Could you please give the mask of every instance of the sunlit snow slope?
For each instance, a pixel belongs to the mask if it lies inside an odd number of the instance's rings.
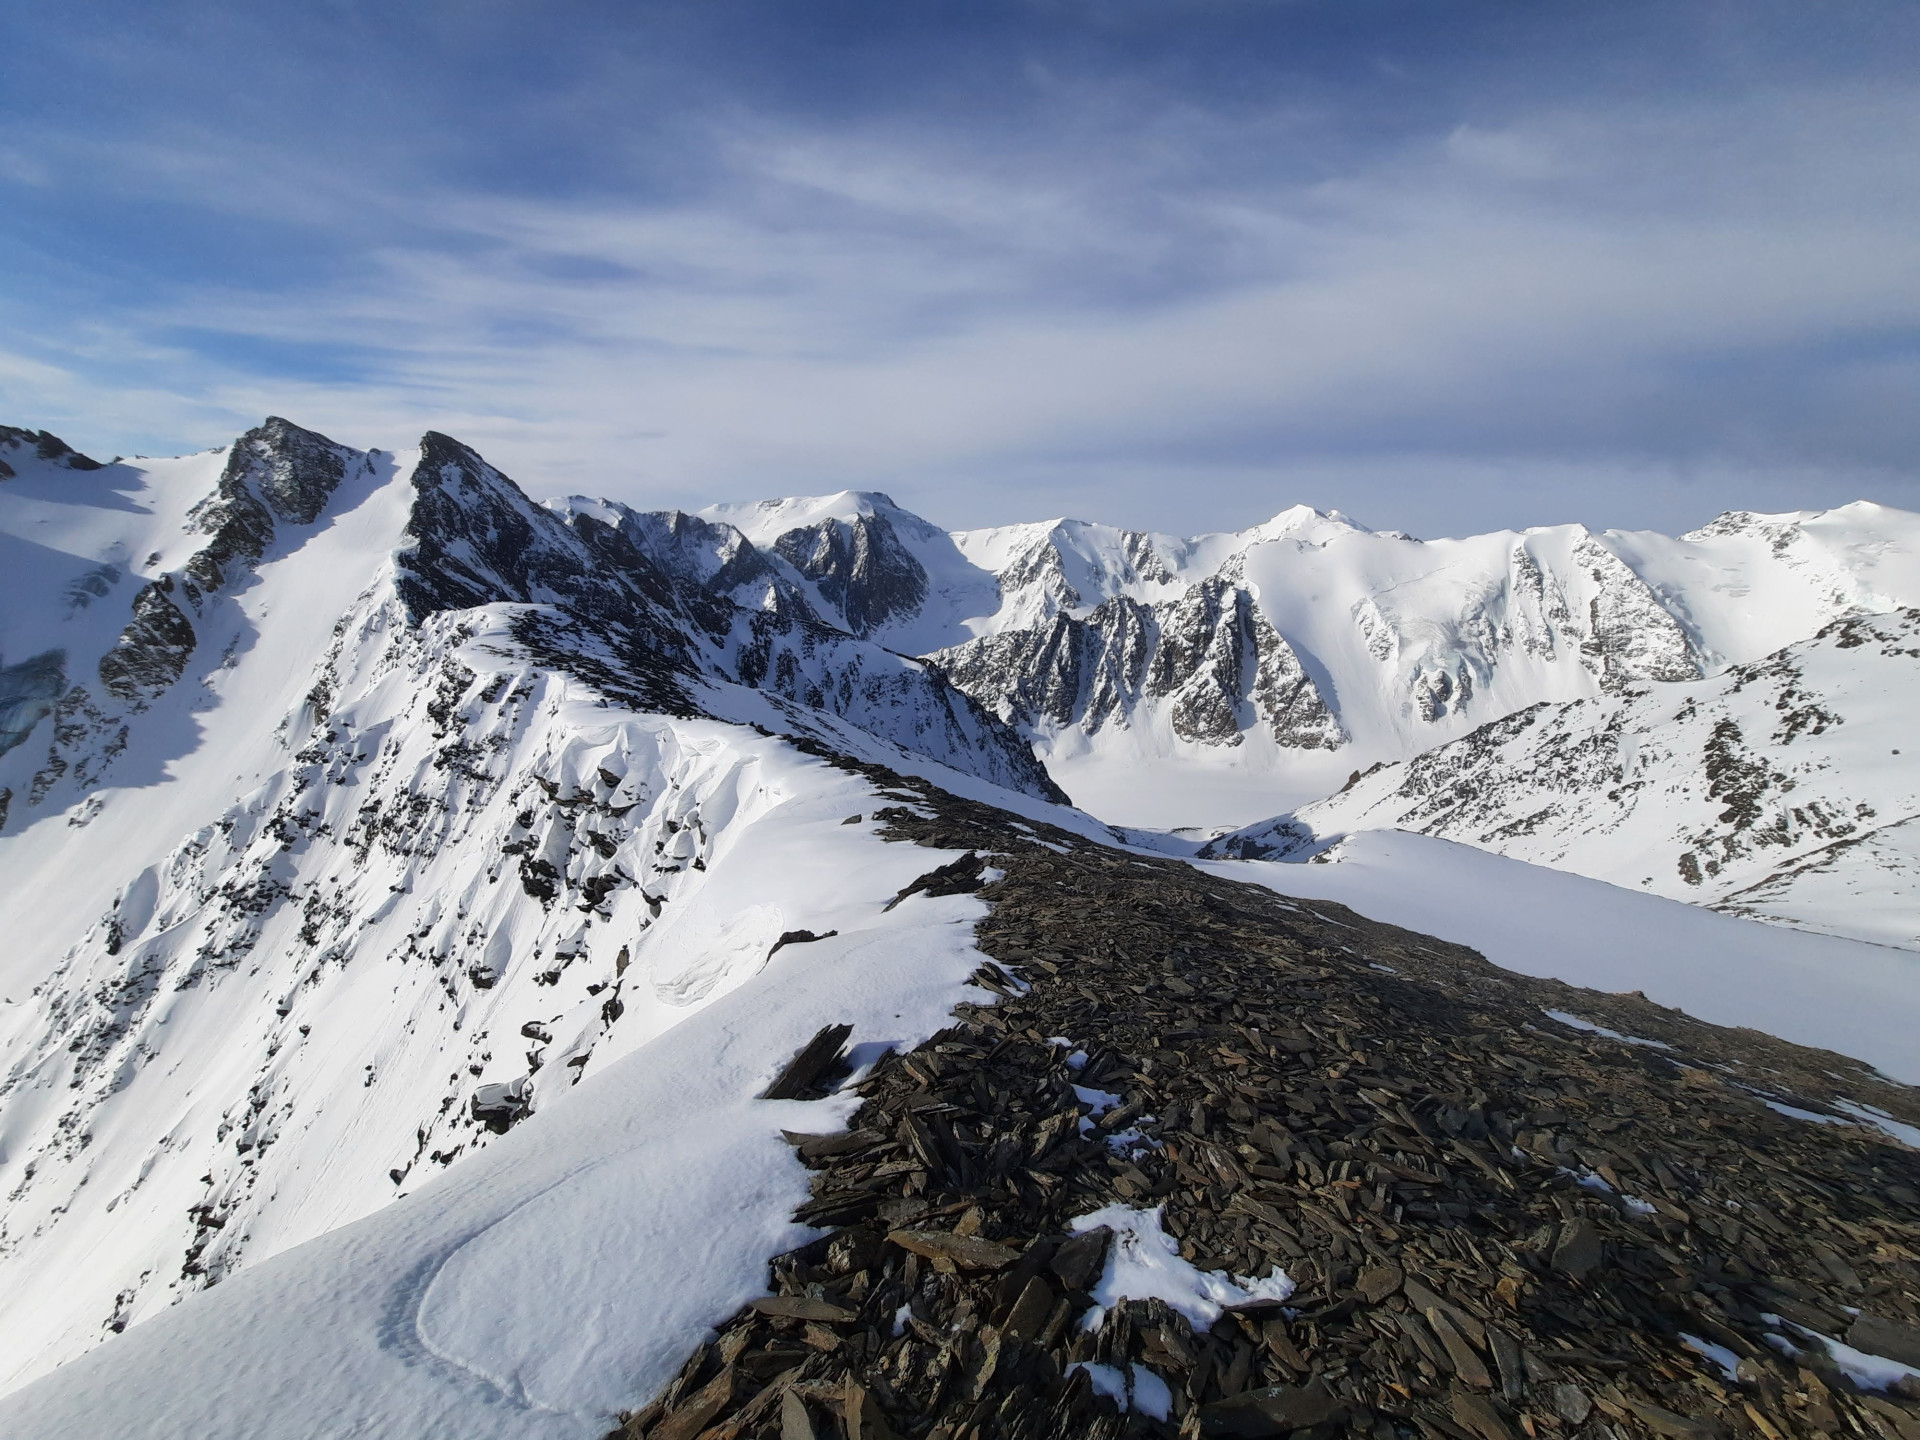
[[[373,1211],[486,1144],[496,1132],[753,976],[786,930],[834,928],[826,891],[784,888],[750,837],[820,784],[773,732],[1038,797],[1055,793],[1023,745],[927,667],[849,635],[683,593],[603,523],[538,507],[464,446],[437,435],[400,457],[348,449],[276,420],[222,451],[183,460],[95,466],[46,438],[8,431],[0,499],[2,679],[0,875],[0,1384],[15,1383],[244,1266]]]
[[[1501,853],[1743,915],[1920,950],[1920,757],[1914,716],[1920,712],[1920,610],[1834,621],[1813,638],[1705,680],[1526,708],[1447,745],[1366,776],[1338,795],[1215,842],[1217,854],[1300,852],[1326,836],[1385,825],[1471,843]]]

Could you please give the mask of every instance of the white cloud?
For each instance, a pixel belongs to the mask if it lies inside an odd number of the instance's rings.
[[[115,319],[132,351],[166,355],[176,429],[281,412],[362,443],[395,445],[428,424],[464,436],[537,491],[585,490],[677,502],[859,484],[893,489],[958,522],[1053,510],[1129,477],[1186,475],[1176,508],[1194,527],[1245,523],[1269,503],[1261,475],[1321,476],[1329,491],[1298,497],[1354,509],[1340,487],[1373,488],[1372,523],[1427,528],[1436,501],[1407,466],[1483,478],[1529,456],[1542,476],[1752,466],[1811,489],[1879,475],[1917,431],[1896,398],[1920,319],[1920,268],[1913,260],[1920,164],[1907,140],[1920,113],[1912,92],[1840,87],[1767,97],[1794,115],[1790,141],[1742,107],[1697,105],[1541,112],[1414,137],[1325,172],[1300,162],[1298,114],[1224,118],[1186,107],[1100,146],[1078,133],[984,151],[959,134],[762,128],[733,115],[717,132],[712,182],[686,199],[504,200],[495,194],[283,176],[256,193],[235,186],[260,158],[249,148],[156,167],[169,185],[338,234],[359,263],[300,285],[187,285]],[[174,338],[184,326],[276,345],[344,348],[347,378],[278,382]],[[39,357],[125,430],[169,424],[151,383],[126,389],[72,346]],[[1220,158],[1252,134],[1287,150],[1271,167]],[[1411,514],[1386,513],[1397,484]]]

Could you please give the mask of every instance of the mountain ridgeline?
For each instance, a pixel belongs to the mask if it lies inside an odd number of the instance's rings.
[[[855,1040],[887,1125],[835,1159],[868,1227],[781,1281],[866,1297],[857,1336],[802,1319],[843,1309],[807,1287],[747,1316],[682,1372],[727,1406],[756,1364],[801,1376],[779,1423],[876,1414],[967,1369],[972,1403],[1097,1405],[1073,1366],[1120,1364],[1132,1340],[1074,1340],[1052,1293],[884,1258],[894,1219],[1048,1246],[1080,1200],[1169,1200],[1187,1259],[1232,1266],[1324,1244],[1299,1222],[1340,1213],[1313,1277],[1322,1331],[1164,1332],[1184,1355],[1194,1423],[1314,1345],[1371,1344],[1345,1287],[1365,1258],[1527,1283],[1561,1303],[1546,1225],[1588,1223],[1639,1266],[1638,1223],[1569,1168],[1650,1167],[1632,1183],[1694,1206],[1690,1119],[1614,1153],[1560,1112],[1595,1082],[1536,1086],[1561,1038],[1535,1029],[1539,1006],[1574,999],[1446,960],[1446,1025],[1431,1032],[1421,936],[1384,936],[1191,868],[1205,835],[1131,836],[1108,824],[1180,824],[1218,833],[1201,858],[1331,855],[1348,829],[1402,826],[1756,917],[1904,946],[1919,803],[1902,739],[1920,695],[1920,517],[1865,504],[1788,517],[1732,514],[1680,539],[1567,526],[1425,542],[1299,506],[1242,533],[1178,538],[1069,520],[949,533],[872,492],[660,512],[581,496],[539,503],[463,442],[432,432],[407,451],[358,450],[274,417],[215,452],[98,463],[46,432],[0,428],[0,1074],[0,1392],[86,1355],[153,1356],[211,1316],[242,1317],[207,1352],[324,1369],[332,1407],[366,1432],[584,1436],[659,1391],[628,1435],[694,1437],[713,1415],[668,1382],[696,1333],[751,1293],[801,1182],[778,1127],[837,1123],[765,1083],[808,1032]],[[1736,1120],[1784,1156],[1822,1150],[1793,1126],[1901,1124],[1903,1093],[1853,1061],[1749,1048]],[[155,1434],[305,1434],[282,1382],[215,1395],[192,1358]],[[1669,1030],[1654,1005],[1583,994],[1582,1008],[1623,1029],[1605,1067],[1652,1066],[1660,1115],[1713,1066],[1652,1064],[1674,1044],[1717,1055],[1714,1037]],[[1608,1375],[1677,1405],[1662,1348],[1625,1359],[1496,1357],[1511,1405]],[[1444,1414],[1447,1368],[1368,1351],[1365,1409]],[[974,977],[1025,1015],[934,1042]],[[1783,1303],[1755,1288],[1697,1323],[1734,1348]],[[720,1267],[679,1284],[630,1274],[644,1245]],[[1908,1173],[1850,1130],[1847,1175]],[[1780,1257],[1750,1246],[1701,1273],[1775,1275]],[[246,1308],[273,1292],[272,1324],[309,1323],[295,1343],[268,1343]],[[1485,1221],[1506,1236],[1485,1253],[1425,1235]],[[24,1393],[102,1395],[79,1363]],[[1859,1230],[1849,1263],[1893,1266],[1879,1229]],[[1252,1173],[1273,1183],[1250,1211],[1227,1200]],[[1359,1379],[1312,1360],[1359,1415]],[[590,1221],[546,1227],[552,1196]],[[1622,1310],[1656,1314],[1665,1280]]]

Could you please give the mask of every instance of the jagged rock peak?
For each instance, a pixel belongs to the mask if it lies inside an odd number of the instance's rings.
[[[60,438],[44,430],[34,431],[19,427],[0,425],[0,450],[13,451],[30,448],[39,460],[59,463],[72,470],[91,471],[103,468],[102,464],[75,450]],[[4,458],[0,458],[0,481],[15,476],[15,470]]]
[[[833,495],[710,507],[699,518],[731,526],[762,551],[780,559],[815,598],[811,611],[857,636],[868,637],[894,622],[916,616],[930,594],[930,576],[913,549],[916,544],[952,544],[945,533],[880,492],[848,491]]]

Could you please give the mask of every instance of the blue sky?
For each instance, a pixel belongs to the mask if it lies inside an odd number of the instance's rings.
[[[1423,535],[1559,521],[1682,529],[1725,509],[1820,507],[1862,497],[1920,509],[1920,8],[1909,5],[1477,3],[1252,0],[677,4],[504,0],[193,4],[69,1],[0,11],[0,420],[49,428],[101,455],[203,449],[276,412],[355,444],[398,448],[429,426],[466,438],[536,493],[585,492],[665,506],[863,486],[952,526],[1070,514],[1181,532],[1244,526],[1299,500]]]

